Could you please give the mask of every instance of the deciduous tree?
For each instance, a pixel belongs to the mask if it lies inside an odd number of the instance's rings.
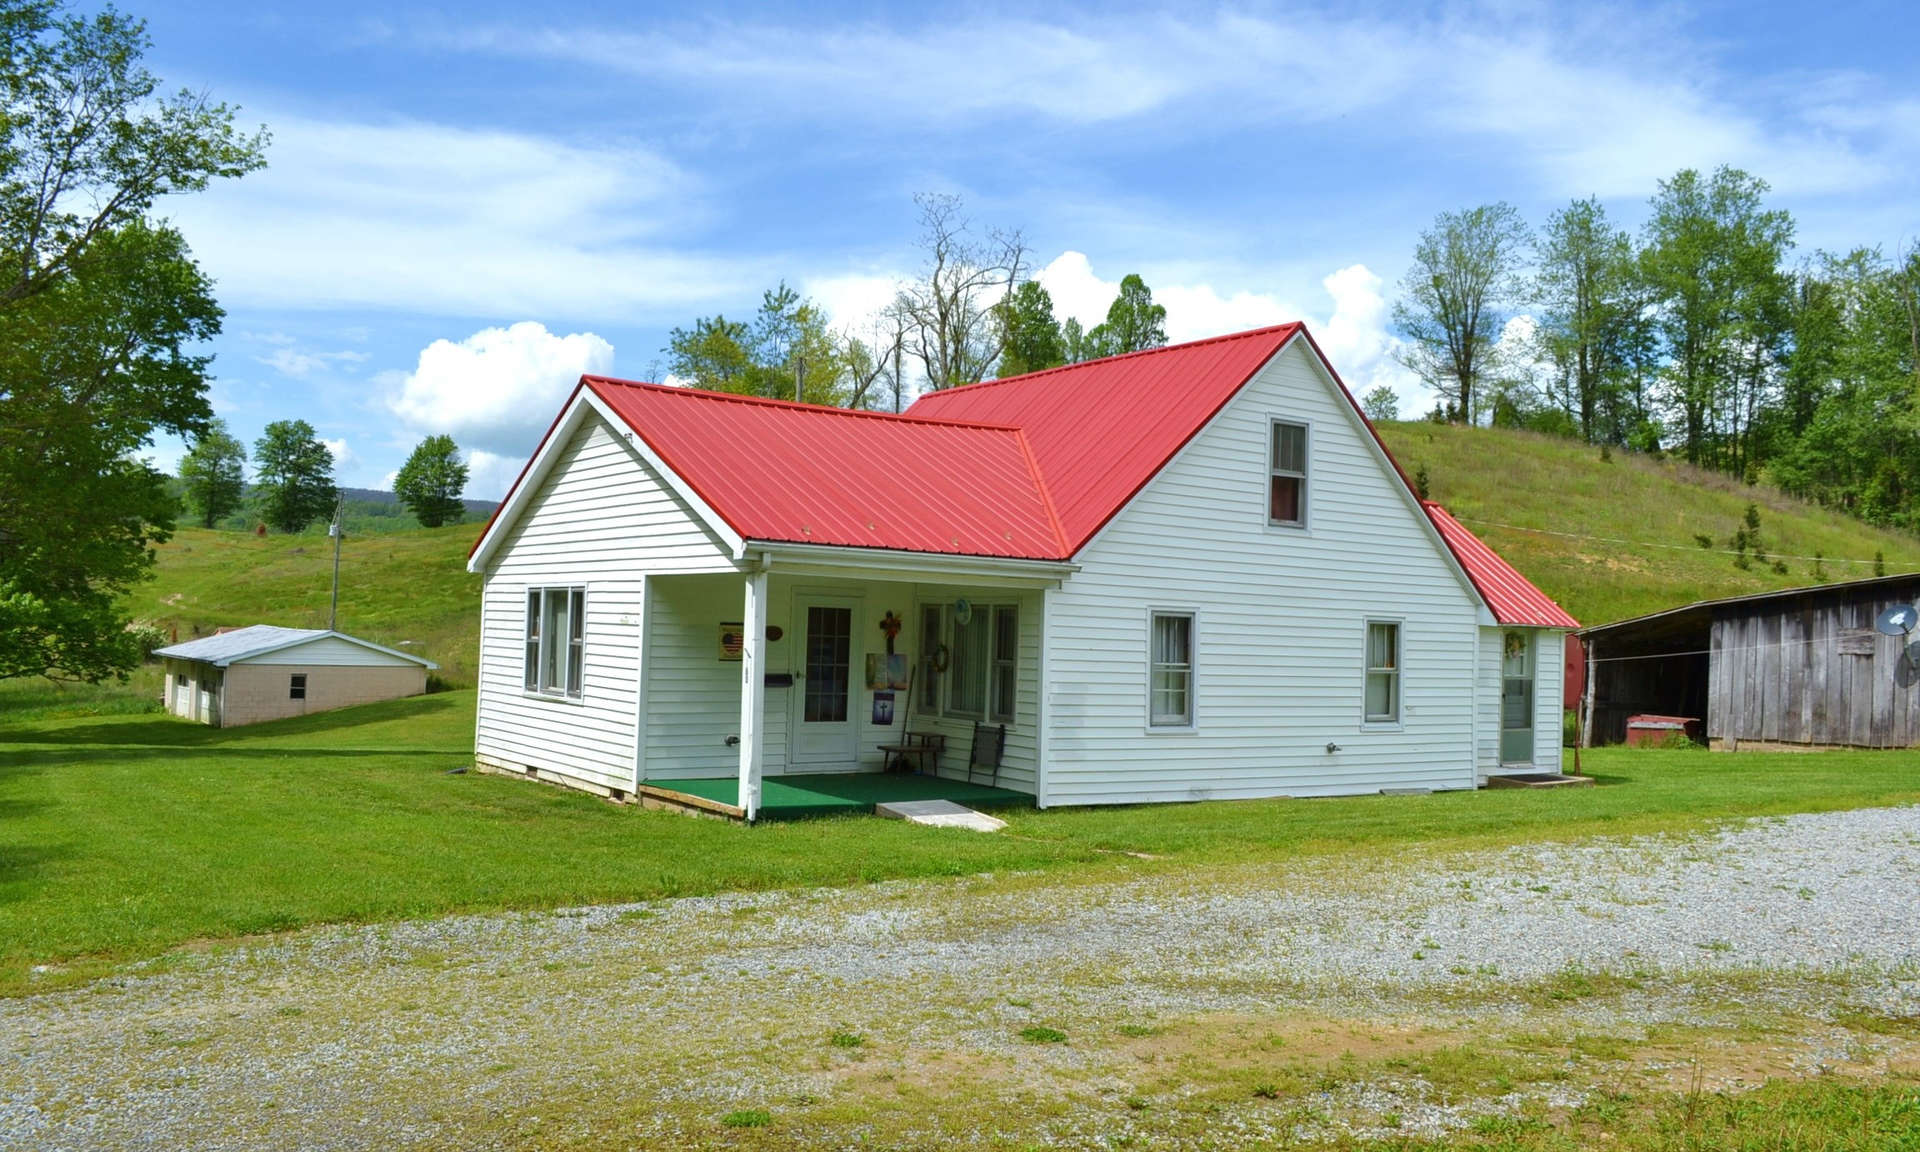
[[[1066,350],[1060,326],[1054,316],[1051,296],[1039,282],[1029,280],[1021,283],[996,306],[1003,347],[998,373],[1002,378],[1057,367],[1066,362]]]
[[[462,497],[469,475],[468,467],[460,458],[459,450],[451,435],[438,435],[425,438],[414,449],[395,477],[395,494],[424,527],[431,528],[458,522],[465,516],[465,506]]]
[[[985,379],[996,367],[1002,352],[1002,333],[993,305],[1021,282],[1026,270],[1026,249],[1018,231],[989,231],[984,237],[976,235],[957,195],[928,193],[915,197],[921,211],[921,245],[926,257],[920,278],[900,289],[894,306],[906,322],[905,350],[918,364],[928,389],[936,391]]]
[[[1153,301],[1151,291],[1139,275],[1131,273],[1122,278],[1115,300],[1110,305],[1106,320],[1087,334],[1092,357],[1124,354],[1164,346],[1167,341],[1165,329],[1166,309]]]
[[[175,511],[163,476],[136,457],[158,431],[194,438],[205,432],[212,413],[205,397],[207,357],[193,352],[219,330],[221,313],[179,233],[149,215],[155,202],[259,167],[266,137],[235,130],[232,110],[196,94],[158,95],[158,81],[141,63],[149,43],[142,24],[110,9],[82,16],[47,0],[0,0],[0,677],[50,673],[93,681],[125,673],[140,657],[119,604],[127,588],[150,573],[152,545],[170,535]]]
[[[330,512],[338,496],[333,477],[334,460],[331,451],[319,441],[312,426],[306,420],[282,420],[267,425],[254,450],[263,519],[273,528],[284,533],[296,533]]]
[[[247,458],[246,450],[239,440],[231,435],[224,421],[214,417],[181,461],[179,475],[183,485],[185,502],[204,528],[212,528],[221,519],[240,509],[245,495],[244,468]]]
[[[1402,295],[1393,308],[1393,321],[1408,340],[1401,360],[1428,386],[1443,396],[1458,421],[1473,422],[1478,388],[1493,372],[1496,346],[1510,306],[1519,295],[1529,233],[1516,208],[1503,202],[1443,214],[1419,237],[1413,265],[1402,280]]]

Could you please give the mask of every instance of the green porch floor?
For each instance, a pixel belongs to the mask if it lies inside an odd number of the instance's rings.
[[[867,773],[770,775],[762,779],[761,819],[788,819],[872,811],[876,804],[916,800],[944,799],[974,807],[1031,806],[1034,798],[1026,793],[987,785],[917,774],[871,772]],[[737,778],[649,779],[643,782],[646,787],[669,790],[731,805],[739,799]]]

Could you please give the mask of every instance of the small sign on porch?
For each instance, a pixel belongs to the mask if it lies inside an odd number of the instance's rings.
[[[743,643],[744,627],[741,622],[720,622],[719,627],[719,661],[743,661]]]
[[[872,714],[872,723],[876,726],[890,726],[894,723],[895,694],[891,691],[874,692]]]

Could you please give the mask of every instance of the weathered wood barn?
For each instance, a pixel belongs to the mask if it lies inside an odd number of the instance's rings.
[[[1582,630],[1588,658],[1587,742],[1614,743],[1625,739],[1628,717],[1645,713],[1698,718],[1714,747],[1766,744],[1817,746],[1905,747],[1920,743],[1920,674],[1911,642],[1920,636],[1884,635],[1874,629],[1876,617],[1891,607],[1914,604],[1920,593],[1920,574],[1907,574],[1705,602]]]

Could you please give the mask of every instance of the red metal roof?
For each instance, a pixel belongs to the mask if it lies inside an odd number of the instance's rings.
[[[1579,623],[1434,501],[1422,501],[1423,507],[1499,622],[1509,625],[1577,629]]]
[[[898,416],[593,377],[581,381],[744,539],[1009,558],[1070,559],[1295,335],[1313,339],[1297,322],[930,393]],[[1500,623],[1577,629],[1575,621],[1437,504],[1421,504]],[[1380,439],[1336,374],[1338,390],[1375,438]],[[1407,477],[1380,443],[1403,483]]]
[[[1024,433],[1057,514],[1069,557],[1087,543],[1241,388],[1302,326],[1292,323],[954,388],[920,397],[907,414],[1015,426]]]
[[[739,535],[746,539],[1011,558],[1060,559],[1067,555],[1021,431],[974,422],[854,411],[587,376],[583,383],[610,408]]]

